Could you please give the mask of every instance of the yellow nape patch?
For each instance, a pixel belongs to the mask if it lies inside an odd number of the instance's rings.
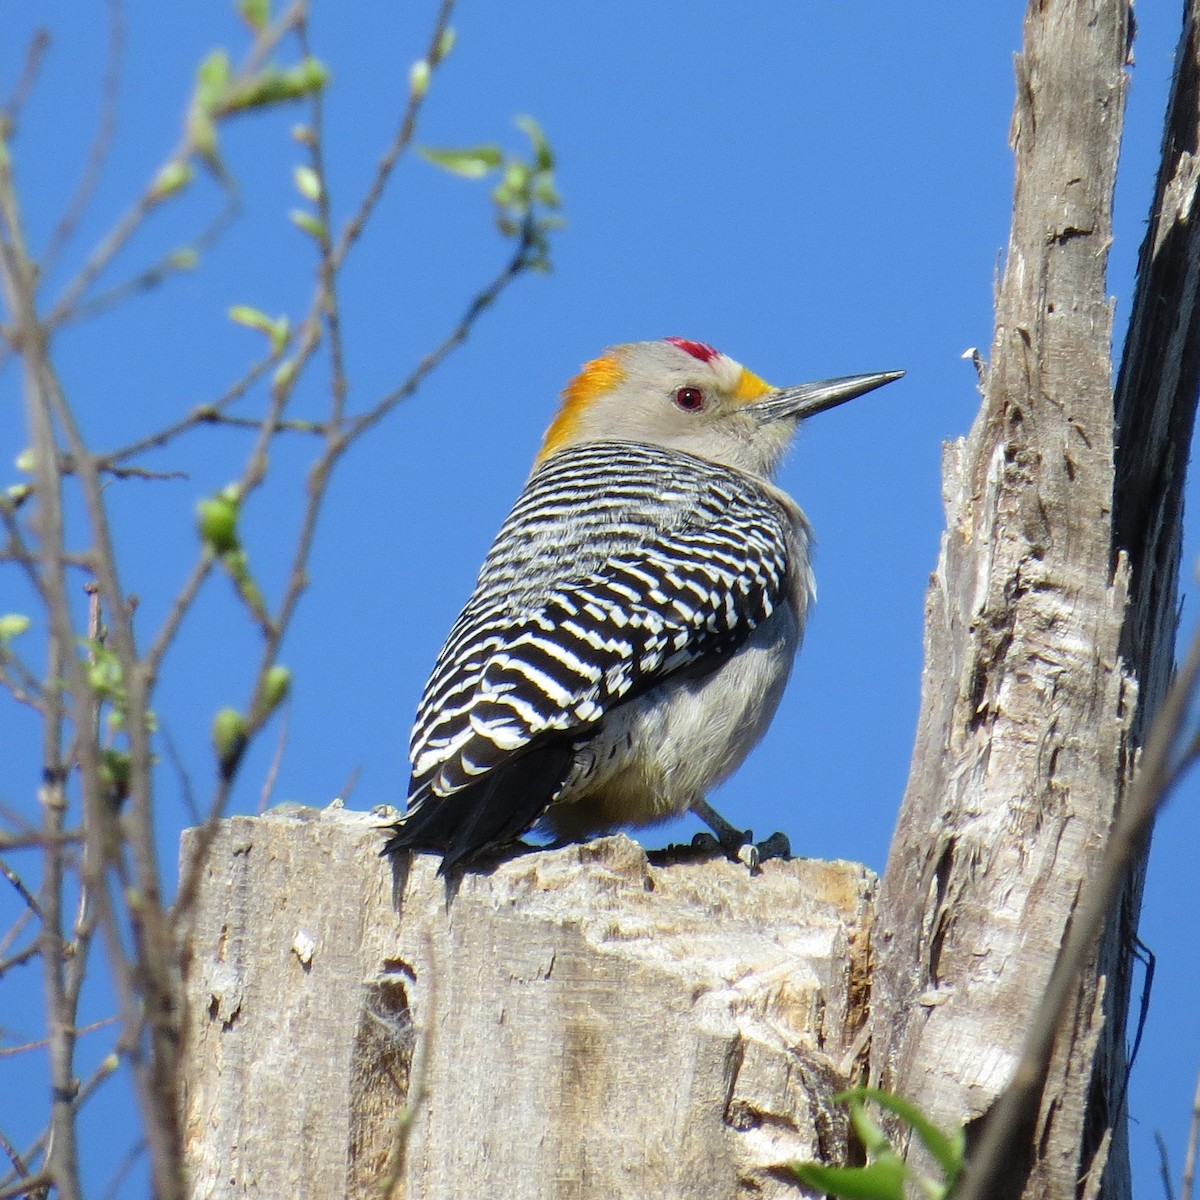
[[[733,398],[741,402],[751,402],[759,399],[774,389],[761,378],[743,366]]]
[[[562,395],[562,405],[548,430],[541,450],[536,461],[539,463],[552,454],[570,444],[578,434],[584,415],[595,400],[620,384],[626,375],[616,358],[606,355],[586,363],[578,375],[569,382]]]

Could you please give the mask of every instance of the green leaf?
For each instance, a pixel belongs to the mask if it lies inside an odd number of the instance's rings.
[[[435,165],[467,179],[480,179],[499,167],[503,161],[502,149],[492,143],[469,148],[455,149],[435,149],[424,147],[419,150],[422,156]]]
[[[899,1117],[908,1123],[938,1163],[945,1175],[947,1187],[952,1185],[963,1167],[965,1151],[965,1131],[961,1128],[948,1132],[937,1126],[912,1102],[881,1089],[866,1087],[859,1087],[834,1098],[852,1104],[870,1100]]]
[[[231,307],[228,311],[228,316],[236,323],[264,333],[270,338],[273,352],[277,355],[282,353],[286,347],[290,338],[290,320],[285,314],[273,319],[261,311],[250,306],[239,305]]]
[[[870,1163],[862,1167],[829,1167],[815,1163],[795,1163],[791,1168],[800,1182],[814,1191],[850,1200],[905,1200],[904,1187],[907,1169],[899,1159],[891,1158],[887,1160]]]
[[[270,24],[270,0],[238,0],[238,8],[241,15],[246,22],[255,33],[262,33]]]
[[[289,216],[293,223],[320,243],[324,243],[327,237],[325,226],[318,218],[307,212],[298,209],[290,210]]]
[[[321,181],[317,173],[313,168],[303,165],[297,165],[294,170],[294,177],[296,186],[301,195],[305,198],[315,203],[320,200],[322,193]]]
[[[539,171],[551,171],[555,165],[554,153],[539,123],[533,118],[527,115],[516,117],[515,123],[529,138],[535,150],[536,166]]]
[[[222,103],[232,77],[232,70],[228,53],[221,47],[210,53],[200,65],[197,71],[197,81],[195,95],[196,102],[203,111],[210,114]]]
[[[533,189],[533,198],[547,208],[560,208],[562,203],[561,197],[557,189],[552,173],[544,173],[537,176]]]
[[[300,99],[323,89],[328,83],[330,76],[328,69],[319,59],[308,57],[295,67],[285,69],[269,66],[250,78],[236,83],[224,94],[220,107],[220,115],[226,115]]]
[[[22,614],[9,613],[0,616],[0,645],[6,644],[27,631],[31,625],[31,618]]]
[[[868,1157],[877,1157],[891,1151],[890,1142],[881,1127],[870,1117],[861,1099],[850,1093],[834,1098],[848,1103],[850,1120],[855,1132],[865,1149]]]

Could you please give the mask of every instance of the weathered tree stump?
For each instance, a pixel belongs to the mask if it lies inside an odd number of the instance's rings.
[[[652,866],[640,846],[623,836],[513,858],[488,873],[466,875],[452,901],[430,855],[397,874],[379,856],[378,818],[334,809],[226,820],[209,852],[184,952],[188,1067],[185,1114],[191,1193],[195,1197],[373,1197],[400,1154],[398,1197],[444,1200],[480,1195],[521,1198],[669,1198],[797,1195],[798,1188],[778,1166],[796,1158],[842,1159],[846,1142],[845,1116],[829,1098],[846,1084],[864,1014],[874,876],[859,864],[769,861],[758,876],[719,858]]]

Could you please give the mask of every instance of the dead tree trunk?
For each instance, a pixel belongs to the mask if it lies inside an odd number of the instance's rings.
[[[1132,17],[1124,0],[1030,4],[1013,129],[1017,174],[1013,227],[982,411],[967,441],[950,449],[946,463],[947,531],[927,607],[927,661],[920,728],[906,799],[881,892],[875,939],[880,961],[873,979],[872,1076],[949,1125],[984,1117],[1008,1081],[1067,928],[1131,776],[1134,758],[1171,678],[1176,620],[1182,489],[1197,393],[1197,235],[1189,218],[1197,187],[1198,69],[1194,3],[1189,10],[1177,72],[1163,160],[1116,403],[1121,445],[1113,447],[1114,404],[1109,371],[1111,331],[1104,277]],[[1130,952],[1140,901],[1140,877],[1131,880],[1060,1027],[1037,1111],[1028,1114],[1027,1159],[1007,1164],[1004,1196],[1130,1195],[1123,1097]]]
[[[225,821],[210,851],[193,913],[185,963],[187,1087],[185,1131],[192,1197],[376,1198],[390,1170],[398,1181],[390,1196],[444,1200],[483,1195],[515,1200],[779,1197],[796,1193],[779,1166],[790,1159],[841,1157],[847,1137],[844,1111],[830,1099],[849,1082],[855,1055],[846,1053],[865,1020],[868,923],[875,879],[856,863],[771,862],[753,879],[740,864],[711,860],[652,868],[641,848],[624,836],[513,859],[488,874],[468,874],[451,905],[432,856],[418,856],[404,880],[379,859],[379,821],[358,813],[305,813]]]

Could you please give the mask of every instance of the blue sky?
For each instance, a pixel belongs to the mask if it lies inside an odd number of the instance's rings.
[[[498,140],[521,150],[515,115],[537,116],[556,148],[568,226],[555,240],[553,274],[521,279],[451,361],[344,462],[322,521],[310,588],[283,654],[297,682],[274,800],[324,805],[358,771],[353,806],[403,801],[408,726],[426,674],[534,455],[560,389],[579,364],[609,344],[675,334],[711,342],[776,384],[903,367],[907,379],[811,422],[780,476],[817,528],[819,600],[791,687],[768,739],[715,800],[735,824],[788,832],[797,853],[883,864],[905,781],[917,710],[924,592],[941,537],[940,444],[966,432],[979,402],[965,348],[990,346],[994,281],[1007,238],[1013,168],[1007,138],[1023,6],[950,4],[610,3],[590,8],[517,0],[503,5],[463,4],[455,19],[459,43],[433,86],[419,141],[436,147]],[[245,196],[243,217],[193,273],[59,339],[62,376],[90,437],[115,446],[220,393],[261,351],[261,338],[226,319],[231,303],[300,317],[311,298],[313,251],[286,214],[300,204],[291,175],[303,152],[287,135],[297,110],[231,124],[222,144]],[[486,187],[456,179],[414,157],[402,165],[342,283],[352,408],[363,408],[407,375],[509,253],[492,225]],[[1199,1054],[1194,889],[1184,887],[1200,832],[1194,780],[1176,796],[1157,837],[1140,937],[1159,955],[1154,1001],[1130,1100],[1138,1188],[1158,1187],[1153,1131],[1164,1133],[1178,1177]],[[195,66],[216,44],[241,54],[246,35],[224,5],[176,7],[134,0],[126,12],[126,72],[115,151],[95,203],[44,293],[51,298],[177,140]],[[94,127],[104,44],[103,6],[9,6],[0,54],[0,91],[11,89],[33,21],[50,22],[55,39],[12,150],[34,245],[44,245],[77,181]],[[424,51],[431,7],[317,4],[314,44],[334,73],[327,106],[334,213],[345,217],[368,182],[405,99],[409,64]],[[187,482],[122,484],[110,492],[129,586],[139,593],[142,635],[155,629],[195,556],[194,503],[239,473],[249,444],[235,431],[209,430],[152,462],[190,472]],[[218,707],[246,704],[258,643],[222,579],[213,579],[164,676],[158,709],[203,800],[213,783],[207,724]],[[1109,280],[1121,337],[1150,196],[1178,17],[1173,6],[1145,6],[1137,45]],[[253,564],[268,595],[281,590],[311,447],[289,439],[272,452],[272,483],[249,504],[244,529]],[[215,187],[201,179],[176,207],[139,233],[114,281],[189,239],[219,204]],[[37,741],[29,714],[0,704],[0,804],[31,811]],[[35,1035],[40,979],[31,971],[0,982],[0,1021],[6,1036]],[[119,1085],[86,1128],[94,1181],[124,1152]],[[17,370],[0,373],[0,464],[10,464],[24,444]],[[246,761],[234,808],[253,812],[277,742],[273,728]],[[170,771],[160,787],[162,855],[170,865],[187,812]],[[40,1087],[40,1066],[27,1057],[0,1060],[0,1096],[14,1096],[14,1080]],[[320,370],[297,393],[297,415],[320,416],[327,391]],[[0,1128],[22,1140],[33,1130],[30,1114],[0,1099]],[[14,578],[0,575],[0,612],[28,606]],[[694,832],[684,824],[645,834],[648,845]],[[93,1062],[109,1050],[103,1032],[84,1048]],[[1192,530],[1184,573],[1190,582],[1199,542]],[[1187,596],[1183,629],[1194,628],[1195,599]]]

